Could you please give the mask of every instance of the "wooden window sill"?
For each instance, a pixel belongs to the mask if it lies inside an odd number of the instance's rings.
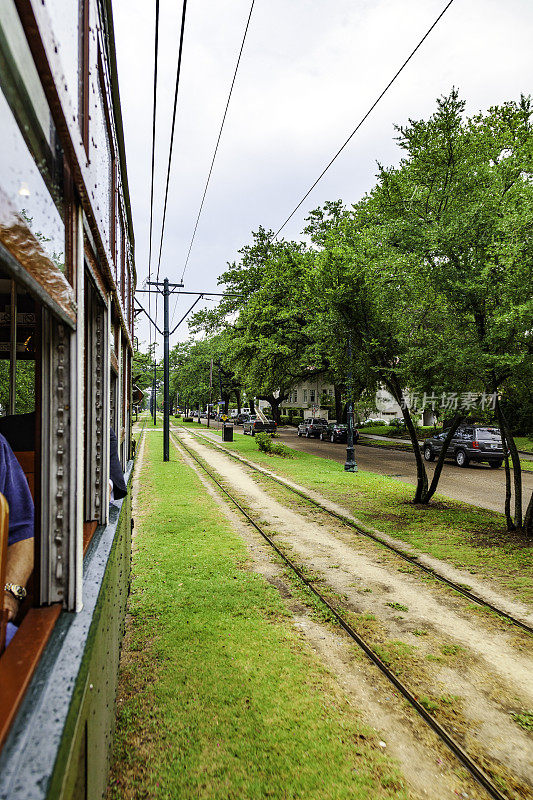
[[[0,750],[3,745],[49,638],[62,609],[62,605],[58,603],[47,607],[30,609],[24,618],[14,638],[0,658],[0,686],[2,690],[0,694]]]
[[[96,520],[91,521],[83,523],[83,555],[85,556],[90,543],[95,532],[98,524]]]

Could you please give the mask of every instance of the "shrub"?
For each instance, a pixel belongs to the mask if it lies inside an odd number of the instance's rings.
[[[292,457],[293,453],[288,447],[281,442],[274,442],[269,434],[265,432],[260,432],[255,435],[255,440],[260,451],[273,455],[278,455],[284,457]]]
[[[194,420],[194,418],[192,417],[184,417],[183,420],[185,422],[193,422]]]
[[[290,458],[293,456],[293,451],[281,442],[273,442],[271,446],[271,452],[272,454]]]

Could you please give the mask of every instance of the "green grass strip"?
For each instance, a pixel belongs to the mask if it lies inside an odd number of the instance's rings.
[[[338,689],[335,682],[295,632],[279,593],[249,566],[249,553],[241,538],[229,526],[193,471],[180,461],[173,447],[169,463],[161,462],[161,433],[146,433],[146,457],[142,466],[128,626],[122,657],[114,763],[108,798],[223,799],[295,798],[323,800],[408,797],[395,764],[381,752],[374,733],[361,724],[357,714]]]

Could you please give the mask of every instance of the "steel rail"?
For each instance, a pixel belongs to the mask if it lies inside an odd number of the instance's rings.
[[[533,636],[533,627],[453,581],[430,567],[420,563],[417,556],[412,556],[401,549],[383,540],[378,536],[362,528],[355,522],[348,517],[330,509],[284,480],[255,465],[247,459],[241,457],[196,431],[184,428],[193,435],[201,438],[228,455],[301,497],[305,500],[359,533],[393,552],[412,565],[418,568],[435,579],[447,585],[455,591],[480,606],[486,608]]]
[[[407,686],[394,674],[360,635],[329,601],[313,584],[302,571],[255,521],[226,488],[219,481],[200,458],[172,433],[172,438],[176,449],[183,448],[188,454],[204,471],[258,532],[293,571],[304,584],[327,608],[346,633],[354,640],[370,659],[388,679],[448,747],[473,777],[487,792],[495,800],[510,800],[494,784],[490,778],[484,771],[434,717],[417,699]]]

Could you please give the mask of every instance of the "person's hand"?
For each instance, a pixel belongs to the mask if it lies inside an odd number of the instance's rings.
[[[10,592],[4,592],[4,607],[8,612],[8,621],[12,621],[16,616],[18,612],[19,608],[19,603],[13,596]]]

